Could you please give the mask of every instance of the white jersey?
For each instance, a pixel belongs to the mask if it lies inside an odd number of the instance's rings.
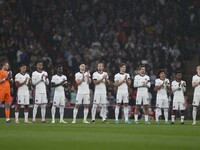
[[[95,93],[102,94],[106,94],[107,93],[106,90],[106,83],[105,78],[103,81],[98,84],[95,85]],[[103,76],[107,74],[106,72],[99,73],[98,71],[97,71],[93,73],[93,80],[100,80],[104,77]],[[108,80],[108,75],[107,78]]]
[[[163,97],[167,98],[168,96],[167,95],[167,85],[171,84],[170,83],[169,80],[170,79],[164,78],[166,79],[162,80],[159,78],[155,80],[155,86],[161,86],[159,85],[163,84],[163,82],[167,83],[168,84],[166,85],[165,83],[163,86],[160,90],[157,91],[157,97]]]
[[[90,93],[89,90],[89,86],[87,77],[88,73],[89,72],[85,72],[84,74],[84,78],[83,82],[79,85],[78,84],[78,89],[77,94],[89,94]],[[83,76],[83,73],[79,72],[78,71],[75,75],[75,80],[82,80]],[[90,78],[90,73],[89,76]]]
[[[138,88],[137,89],[137,95],[143,95],[148,96],[148,88],[150,88],[150,79],[148,75],[141,76],[140,74],[139,74],[135,76],[134,81],[134,87]],[[147,86],[143,86],[144,82],[147,82]]]
[[[67,77],[64,75],[58,76],[60,75],[55,74],[57,75],[53,75],[51,82],[52,83],[58,84],[64,81],[65,80],[67,80]],[[54,95],[59,95],[64,96],[65,94],[64,88],[63,85],[62,85],[55,87]]]
[[[184,103],[184,92],[186,91],[186,87],[182,85],[186,82],[182,80],[179,82],[178,83],[175,79],[171,84],[172,91],[174,94],[173,100],[177,102],[181,102]]]
[[[200,95],[200,84],[194,88],[194,95]],[[197,82],[199,83],[200,81],[200,76],[196,75],[194,75],[192,79],[192,83]]]
[[[120,82],[124,80],[126,75],[127,75],[127,78],[130,79],[130,75],[127,73],[121,74],[123,73],[117,73],[114,77],[114,81],[119,81]],[[119,86],[118,87],[117,93],[128,93],[128,87],[126,83],[125,82],[123,83]]]
[[[46,94],[46,85],[50,84],[49,83],[49,82],[48,78],[45,82],[43,78],[42,80],[42,75],[48,76],[47,72],[46,71],[42,71],[41,73],[37,71],[34,71],[32,74],[32,84],[35,85],[35,93],[37,94],[38,93],[42,93]]]
[[[18,73],[17,75],[16,73],[15,80],[16,81],[20,83],[23,83],[26,79],[27,78],[28,78],[27,83],[22,85],[23,86],[18,87],[18,89],[17,94],[20,95],[29,95],[29,92],[28,85],[27,85],[30,79],[30,75],[26,73],[24,74]]]

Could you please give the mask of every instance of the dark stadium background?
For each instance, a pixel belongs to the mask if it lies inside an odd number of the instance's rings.
[[[86,64],[91,73],[95,71],[98,62],[103,62],[111,80],[113,81],[114,74],[118,72],[118,66],[121,61],[127,64],[127,70],[133,80],[139,64],[146,64],[148,74],[153,80],[157,74],[158,69],[162,68],[166,70],[168,74],[168,78],[172,81],[174,76],[174,71],[181,70],[184,78],[187,82],[187,90],[186,94],[188,102],[187,119],[191,118],[191,106],[193,90],[191,87],[191,78],[195,73],[195,69],[200,61],[200,6],[199,0],[114,0],[50,0],[0,0],[0,63],[7,59],[15,76],[18,71],[18,66],[22,63],[27,64],[30,75],[35,69],[35,62],[39,59],[43,59],[44,63],[44,69],[48,72],[50,80],[55,71],[55,66],[59,64],[64,65],[64,73],[68,78],[69,85],[66,93],[68,100],[67,106],[72,107],[70,103],[72,94],[76,90],[76,86],[74,82],[74,75],[78,70],[78,66],[82,61]],[[113,106],[115,99],[115,95],[116,89],[112,86],[108,86],[109,98],[109,104]],[[130,105],[134,105],[134,98],[135,90],[131,85],[130,90]],[[152,88],[149,90],[152,95],[152,107],[155,106],[155,93],[153,90],[154,83],[152,79]],[[14,100],[13,107],[15,103],[16,88],[12,85]],[[51,101],[51,91],[49,87],[48,91],[49,95],[49,101]],[[70,109],[65,113],[71,116]],[[93,91],[93,85],[91,85],[91,91]]]

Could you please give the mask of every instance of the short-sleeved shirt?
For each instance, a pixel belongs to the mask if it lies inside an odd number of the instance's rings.
[[[98,94],[106,94],[106,82],[104,81],[102,82],[98,83],[100,84],[95,85],[95,93]],[[94,71],[92,78],[93,76],[93,80],[101,80],[105,74],[108,74],[105,72],[99,73],[97,70],[95,73]],[[108,80],[108,75],[107,78]]]
[[[84,78],[83,82],[79,85],[78,84],[78,89],[77,94],[89,94],[90,93],[89,90],[88,77],[87,79],[88,72],[85,72],[84,74]],[[75,80],[82,80],[83,76],[83,73],[79,72],[78,71],[75,75]],[[89,75],[90,77],[90,74]]]
[[[164,85],[161,89],[157,91],[157,97],[168,97],[167,94],[167,86],[164,84]],[[162,80],[159,78],[155,80],[155,86],[161,86],[159,85],[163,84],[163,82],[167,82],[167,84],[170,84],[169,79],[165,78],[166,79]]]
[[[65,80],[67,80],[67,77],[64,75],[58,76],[60,75],[54,75],[52,78],[51,83],[59,84],[60,83],[64,81]],[[62,85],[55,87],[55,89],[54,94],[57,95],[65,95],[64,90],[64,89],[63,85]]]
[[[127,73],[121,74],[123,73],[117,73],[114,77],[114,81],[119,81],[120,82],[124,80],[126,75],[127,75],[127,78],[130,79],[130,75]],[[126,83],[125,82],[123,83],[119,86],[118,85],[117,93],[128,93],[128,87]]]
[[[200,95],[200,84],[194,88],[194,95]],[[194,75],[192,79],[192,83],[196,82],[200,82],[200,76],[198,75]]]
[[[15,82],[18,81],[16,82],[23,83],[26,79],[27,77],[29,81],[30,77],[30,75],[26,73],[24,74],[19,73],[17,74],[16,74],[15,78]],[[18,87],[18,92],[17,90],[18,95],[29,95],[28,85],[26,84],[21,85],[23,86]]]
[[[38,72],[39,71],[34,71],[32,74],[32,83],[35,84],[33,83],[38,81],[38,78],[40,81],[43,74],[46,76],[48,75],[46,71]],[[36,95],[38,93],[45,93],[46,95],[46,86],[45,82],[40,82],[36,85],[35,86],[35,91]]]

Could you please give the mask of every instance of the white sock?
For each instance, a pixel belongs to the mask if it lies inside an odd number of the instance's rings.
[[[78,110],[78,108],[74,107],[73,114],[73,120],[75,121],[77,116]]]
[[[28,121],[28,115],[29,113],[28,112],[24,112],[24,118],[25,122]]]
[[[102,115],[102,119],[103,121],[106,120],[107,117],[107,113],[106,104],[102,104],[102,108],[101,111]]]
[[[34,122],[37,114],[38,105],[36,104],[35,104],[33,110],[33,120]]]
[[[161,113],[161,109],[160,108],[156,108],[156,121],[159,121],[159,117]]]
[[[171,118],[172,122],[175,122],[175,115],[171,115]]]
[[[89,112],[88,108],[84,108],[84,121],[88,120],[87,119],[88,113]]]
[[[94,103],[91,111],[92,115],[92,120],[95,120],[96,113],[97,105],[95,104]]]
[[[60,107],[60,121],[63,121],[64,115],[64,107]]]
[[[41,113],[42,121],[45,121],[46,109],[46,104],[42,105],[41,106]]]
[[[138,120],[138,114],[136,114],[134,115],[135,121],[136,123]]]
[[[144,115],[145,119],[145,122],[148,122],[148,115]]]
[[[119,111],[119,106],[116,106],[115,109],[115,120],[118,121]]]
[[[18,120],[19,118],[19,112],[15,112],[15,119]]]
[[[168,109],[164,109],[164,112],[165,122],[168,122]]]
[[[54,106],[52,106],[51,111],[52,117],[52,121],[55,121],[55,119],[56,107]]]
[[[193,111],[192,114],[193,118],[193,122],[196,122],[197,109],[197,107],[193,107]]]
[[[128,111],[128,106],[123,108],[125,109],[124,110],[125,122],[128,121],[128,115],[129,109]]]
[[[184,122],[184,116],[181,116],[181,123]]]

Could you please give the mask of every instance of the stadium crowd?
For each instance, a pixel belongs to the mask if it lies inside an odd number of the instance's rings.
[[[113,80],[115,74],[119,71],[118,66],[121,62],[127,63],[127,70],[133,80],[137,72],[137,67],[142,64],[146,65],[148,73],[152,79],[151,84],[155,84],[156,73],[158,69],[162,68],[166,70],[168,74],[168,78],[173,78],[175,70],[183,68],[184,63],[191,59],[191,55],[197,48],[197,44],[199,40],[198,35],[200,23],[200,9],[198,1],[176,0],[119,0],[115,1],[109,0],[89,0],[85,1],[77,0],[63,0],[59,1],[55,0],[50,1],[46,0],[17,0],[10,0],[6,1],[0,0],[0,57],[1,61],[6,59],[10,62],[11,70],[17,74],[19,64],[23,63],[27,65],[31,74],[35,69],[35,63],[39,58],[43,59],[45,68],[50,77],[55,73],[54,69],[56,65],[61,64],[64,68],[64,72],[67,76],[70,87],[68,91],[69,100],[70,96],[74,97],[74,74],[78,71],[78,67],[81,62],[87,63],[87,68],[93,73],[96,69],[98,62],[103,62],[111,80]],[[109,87],[108,96],[108,100],[114,100],[115,92],[114,87]],[[132,99],[134,99],[134,88],[131,86]],[[151,91],[154,96],[152,88]]]

